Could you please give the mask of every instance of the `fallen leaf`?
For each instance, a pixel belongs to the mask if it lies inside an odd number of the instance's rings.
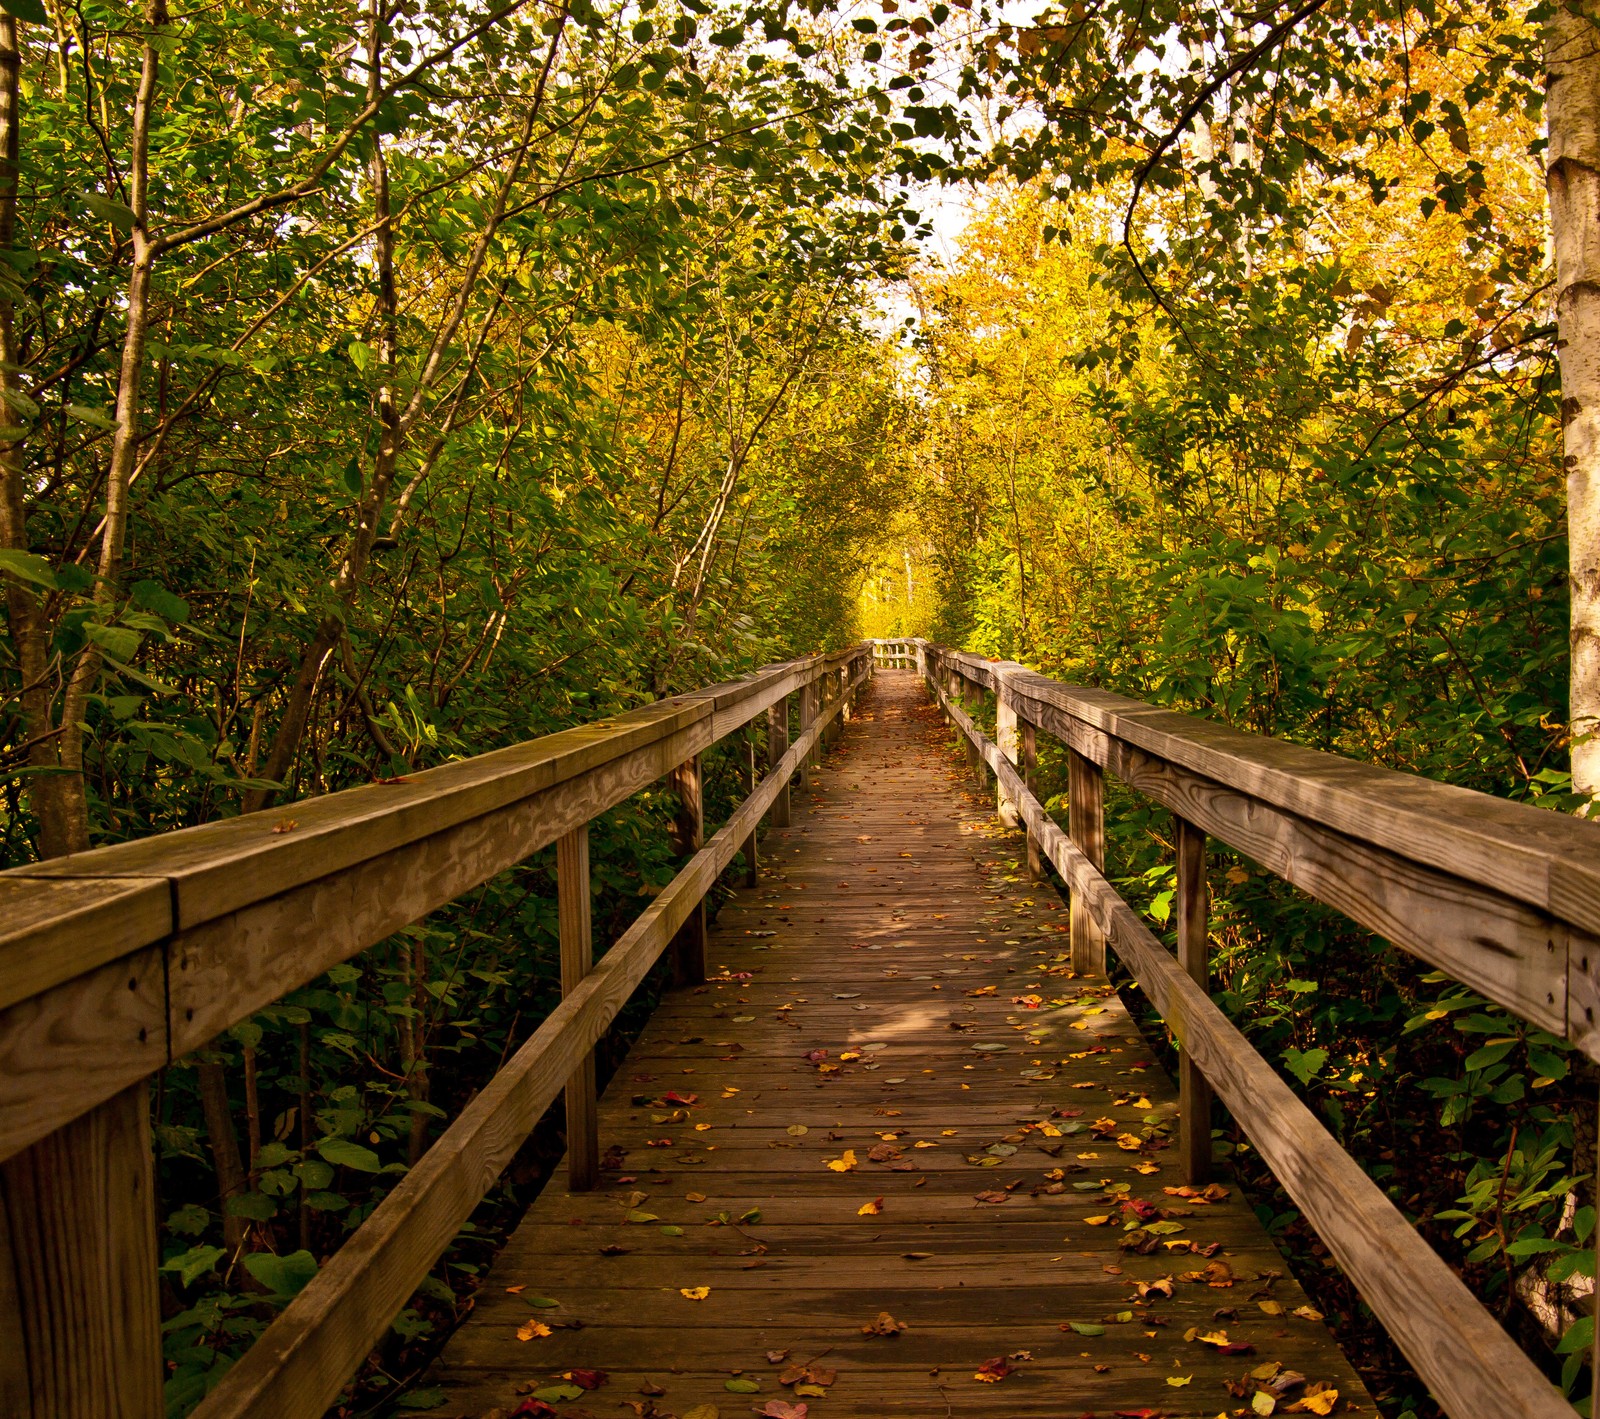
[[[551,1328],[543,1323],[531,1319],[521,1324],[516,1333],[518,1340],[523,1342],[530,1341],[536,1338],[548,1338],[551,1334]]]
[[[857,1160],[854,1151],[846,1148],[840,1158],[827,1160],[826,1165],[828,1169],[837,1172],[842,1172],[852,1170],[857,1167]]]
[[[1079,1335],[1093,1337],[1106,1335],[1106,1331],[1103,1325],[1092,1323],[1071,1321],[1067,1323],[1070,1329]]]
[[[1004,1356],[998,1356],[981,1363],[974,1375],[974,1380],[985,1383],[998,1383],[1013,1372],[1014,1368]]]
[[[874,1320],[861,1327],[861,1333],[870,1336],[892,1337],[899,1334],[905,1327],[886,1311],[880,1311]]]
[[[682,1419],[721,1419],[719,1410],[716,1405],[705,1404],[695,1406],[683,1414]]]
[[[1332,1414],[1340,1396],[1338,1390],[1333,1388],[1327,1388],[1313,1393],[1307,1393],[1296,1403],[1288,1407],[1290,1412],[1302,1412],[1325,1416]]]
[[[687,1288],[680,1288],[680,1295],[691,1301],[701,1301],[707,1298],[711,1292],[709,1286],[698,1286]]]
[[[858,1209],[858,1216],[871,1216],[880,1214],[883,1209],[883,1198],[879,1197],[864,1204]]]
[[[1257,1391],[1251,1400],[1251,1409],[1254,1414],[1260,1416],[1271,1416],[1276,1410],[1276,1399],[1264,1391]]]
[[[773,1399],[761,1408],[753,1408],[752,1412],[770,1419],[806,1419],[809,1407],[805,1403],[791,1404],[785,1401]]]
[[[1296,1308],[1290,1313],[1297,1317],[1312,1321],[1320,1321],[1324,1319],[1324,1314],[1307,1304]]]
[[[1182,1377],[1172,1376],[1166,1378],[1166,1385],[1176,1388],[1187,1386],[1192,1382],[1192,1376],[1184,1376]]]
[[[604,1384],[608,1378],[607,1372],[595,1369],[573,1369],[562,1373],[562,1378],[576,1385],[581,1389],[587,1391],[595,1390]]]

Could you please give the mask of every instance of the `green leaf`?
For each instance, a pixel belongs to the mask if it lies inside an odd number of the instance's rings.
[[[584,1392],[579,1386],[572,1384],[555,1384],[544,1386],[533,1391],[534,1398],[550,1403],[581,1398]]]
[[[0,9],[20,20],[46,26],[49,22],[48,17],[40,0],[0,0]]]
[[[126,204],[107,198],[96,193],[85,193],[82,199],[85,206],[96,216],[114,226],[125,235],[131,232],[135,223],[135,214]]]
[[[316,1259],[310,1251],[302,1250],[280,1256],[267,1252],[256,1253],[243,1259],[245,1267],[255,1279],[277,1296],[293,1297],[314,1278],[318,1269]]]
[[[201,1244],[162,1263],[160,1271],[176,1274],[181,1285],[188,1286],[213,1269],[217,1261],[227,1255],[226,1248]]]
[[[447,1398],[446,1390],[438,1385],[411,1391],[402,1395],[393,1401],[394,1407],[406,1411],[425,1411],[435,1409],[443,1405]]]
[[[1068,1323],[1072,1331],[1080,1335],[1092,1337],[1106,1335],[1106,1328],[1101,1324],[1072,1321]]]
[[[45,558],[34,554],[8,549],[0,549],[0,570],[8,573],[20,580],[54,590],[58,584],[58,578]]]
[[[381,1161],[377,1153],[368,1148],[346,1139],[329,1137],[321,1140],[316,1144],[317,1152],[330,1164],[368,1173],[378,1172],[381,1167]]]
[[[734,1378],[726,1381],[724,1386],[726,1390],[733,1393],[748,1394],[760,1393],[760,1384],[756,1381],[744,1378]]]

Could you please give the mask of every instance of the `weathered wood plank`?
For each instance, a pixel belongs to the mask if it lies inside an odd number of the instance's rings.
[[[132,1085],[0,1166],[0,1378],[0,1402],[8,1419],[161,1419],[164,1413],[153,1168],[147,1090],[142,1082]]]
[[[563,835],[557,842],[558,918],[562,992],[564,999],[575,991],[593,967],[589,830],[587,824]],[[591,1049],[568,1078],[564,1090],[569,1187],[578,1192],[594,1188],[599,1176],[599,1155],[595,1056]]]

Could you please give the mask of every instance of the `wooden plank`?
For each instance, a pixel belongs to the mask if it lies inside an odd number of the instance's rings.
[[[561,988],[564,999],[575,991],[593,967],[589,830],[586,824],[563,835],[557,842],[558,923],[561,964]],[[569,1188],[584,1192],[594,1187],[599,1177],[596,1070],[593,1050],[588,1051],[568,1079],[564,1089]]]
[[[786,698],[767,709],[767,769],[769,776],[787,753],[789,745],[788,718],[789,710]],[[787,828],[791,820],[790,786],[785,782],[780,788],[773,802],[771,822],[774,828]]]
[[[497,1074],[195,1411],[197,1419],[250,1415],[262,1419],[323,1411],[497,1178],[539,1118],[727,865],[820,733],[820,722],[803,735],[758,790],[687,864]]]
[[[63,881],[45,877],[5,874],[0,877],[0,1010],[46,991],[73,976],[97,968],[167,935],[172,926],[171,896],[164,882],[140,878]]]
[[[1067,715],[1102,742],[1111,737],[1240,792],[1405,859],[1473,881],[1549,913],[1591,934],[1600,933],[1600,825],[1568,815],[1554,814],[1451,785],[1242,732],[1214,722],[1153,707],[1103,691],[1059,685],[1042,676],[1022,672],[1011,679],[1020,700]],[[1082,749],[1097,758],[1090,738]]]
[[[1001,752],[1014,764],[1018,764],[1022,751],[1022,741],[1018,718],[1014,704],[1001,690],[996,696],[996,742]],[[1001,781],[997,778],[995,787],[997,816],[1007,828],[1016,829],[1021,821],[1015,805],[1010,800]]]
[[[1021,765],[1023,780],[1030,792],[1035,791],[1037,771],[1037,730],[1031,721],[1021,720]],[[1030,880],[1037,882],[1043,877],[1043,864],[1037,839],[1030,828],[1025,828],[1027,869]]]
[[[1173,816],[1176,864],[1176,925],[1178,962],[1203,992],[1210,993],[1209,908],[1205,834],[1187,820]],[[1195,1187],[1208,1181],[1212,1170],[1212,1093],[1204,1075],[1186,1050],[1180,1057],[1180,1133],[1186,1183]]]
[[[1589,937],[1516,899],[1451,872],[1438,871],[1257,800],[1134,747],[1112,743],[1104,756],[1108,768],[1125,782],[1295,886],[1542,1027],[1560,1034],[1570,1033],[1569,979],[1590,980],[1594,971],[1576,963],[1588,955]],[[1581,943],[1579,957],[1569,963],[1571,945]],[[1582,1045],[1586,1035],[1574,1027],[1574,1041]]]
[[[76,1117],[118,1095],[168,1063],[168,1012],[164,955],[161,946],[150,946],[56,985],[43,994],[25,999],[0,1012],[0,1160],[8,1159]]]
[[[758,829],[753,829],[741,850],[745,868],[745,884],[750,887],[757,887],[759,879],[759,854]],[[756,758],[756,745],[753,735],[747,736],[745,747],[745,776],[744,783],[746,796],[754,792],[759,779]]]
[[[1093,865],[1026,790],[1010,765],[969,720],[961,726],[996,772],[1011,775],[1019,803],[1053,863],[1139,980],[1140,984],[1278,1179],[1448,1413],[1466,1419],[1488,1413],[1537,1419],[1571,1419],[1572,1408],[1385,1196],[1177,963]]]
[[[703,844],[704,823],[701,758],[697,755],[674,768],[671,777],[671,787],[679,799],[670,834],[674,852],[688,857],[699,852]],[[706,964],[706,911],[704,901],[700,900],[690,910],[673,943],[673,981],[679,987],[697,985],[704,981]]]
[[[1103,869],[1105,847],[1103,775],[1100,766],[1069,747],[1069,830],[1072,839],[1097,869]],[[1071,912],[1071,946],[1074,969],[1084,973],[1104,974],[1105,968],[1105,944],[1103,934],[1074,891]]]
[[[147,1090],[142,1082],[129,1087],[0,1166],[0,1337],[0,1395],[8,1419],[161,1419],[165,1415],[155,1225],[155,1193]]]

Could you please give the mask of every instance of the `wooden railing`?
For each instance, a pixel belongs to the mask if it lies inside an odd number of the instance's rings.
[[[0,1412],[8,1419],[155,1419],[164,1414],[147,1078],[261,1008],[552,843],[556,843],[563,1000],[210,1394],[196,1414],[282,1419],[321,1415],[394,1319],[549,1106],[565,1088],[573,1184],[593,1183],[598,1170],[592,1048],[670,943],[680,983],[704,979],[704,896],[742,850],[752,871],[761,819],[788,824],[788,785],[834,728],[873,665],[866,645],[773,666],[745,678],[476,758],[273,810],[0,873],[0,1366]],[[594,965],[589,924],[588,822],[665,775],[679,793],[675,846],[694,855],[623,936]],[[710,841],[702,844],[700,754],[765,714],[768,770],[757,784],[752,746],[749,795]],[[789,743],[788,698],[799,695],[798,738]]]
[[[1026,831],[1031,869],[1047,858],[1070,890],[1071,960],[1079,971],[1103,972],[1109,941],[1164,1018],[1180,1046],[1180,1142],[1190,1182],[1202,1181],[1211,1161],[1211,1096],[1221,1100],[1448,1413],[1458,1419],[1573,1419],[1564,1398],[1212,1001],[1208,993],[1206,842],[1214,837],[1313,897],[1587,1054],[1600,1059],[1596,1006],[1600,991],[1600,825],[1254,735],[1103,691],[1059,683],[1011,662],[998,662],[917,640],[874,642],[879,661],[919,668],[977,768],[985,763],[995,778],[998,813]],[[1104,874],[1103,773],[1172,811],[1175,832],[1177,960],[1109,884]],[[1064,833],[1033,794],[1038,730],[1067,746],[1069,827]],[[998,745],[982,733],[971,712],[991,695]]]

